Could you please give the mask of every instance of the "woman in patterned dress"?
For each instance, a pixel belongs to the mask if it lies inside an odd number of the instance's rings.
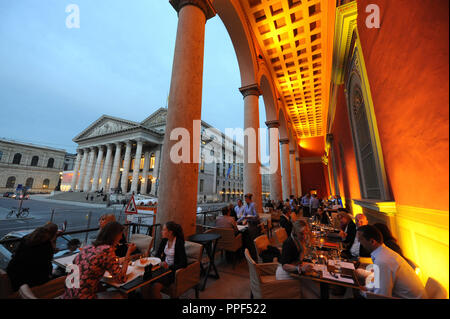
[[[99,298],[103,299],[110,298],[118,298],[122,296],[117,292],[105,291],[107,292],[99,292],[100,286],[100,281],[107,270],[116,281],[123,282],[126,280],[126,275],[130,256],[136,247],[134,244],[129,244],[126,255],[121,263],[115,253],[115,249],[122,237],[124,227],[117,222],[110,222],[102,228],[95,242],[90,245],[83,248],[79,254],[74,260],[73,264],[79,267],[79,288],[69,288],[66,286],[63,298],[68,299],[94,299]]]

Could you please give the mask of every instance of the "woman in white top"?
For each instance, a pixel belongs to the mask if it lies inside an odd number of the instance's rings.
[[[161,290],[164,286],[168,287],[174,282],[176,270],[187,267],[187,258],[185,250],[185,244],[183,231],[180,225],[173,222],[168,222],[163,226],[161,234],[162,238],[158,251],[155,256],[161,259],[161,267],[168,268],[172,270],[170,274],[162,277],[153,283],[151,291],[145,291],[151,293],[151,297],[158,299],[161,299]]]

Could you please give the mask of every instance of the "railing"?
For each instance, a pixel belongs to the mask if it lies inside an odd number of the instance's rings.
[[[152,224],[152,225],[132,223],[127,223],[123,225],[128,228],[128,242],[131,234],[142,233],[141,228],[146,229],[143,234],[150,236],[154,236],[155,238],[152,249],[156,249],[156,244],[159,240],[159,234],[158,227],[160,231],[161,224]],[[63,232],[58,234],[58,236],[71,235],[86,234],[85,244],[87,244],[88,234],[91,232],[95,232],[99,230],[99,227],[89,228],[80,230],[76,230]],[[19,243],[23,238],[13,238],[0,241],[0,245],[7,246]]]

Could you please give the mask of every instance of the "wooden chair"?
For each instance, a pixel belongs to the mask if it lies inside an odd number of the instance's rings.
[[[66,276],[62,276],[52,280],[42,285],[30,288],[27,284],[22,285],[19,289],[19,296],[23,299],[56,299],[63,295],[65,290],[65,284]]]
[[[268,235],[262,235],[254,239],[254,242],[257,254],[258,263],[262,263],[262,259],[261,259],[260,255],[262,251],[267,250],[267,248],[270,244],[270,242],[267,236]]]
[[[132,234],[130,238],[130,242],[135,244],[136,246],[142,254],[145,254],[150,255],[151,249],[153,245],[154,237],[142,234]]]
[[[196,298],[199,299],[199,287],[198,287],[200,280],[200,266],[202,255],[203,250],[203,246],[199,244],[189,241],[185,241],[185,248],[187,257],[188,265],[186,268],[178,269],[175,275],[175,281],[168,287],[163,287],[162,292],[168,295],[172,298],[178,298],[184,293],[190,289],[194,288]]]
[[[8,275],[4,270],[0,269],[0,299],[15,299],[19,297],[19,296],[18,292],[14,292],[12,288],[10,280]]]
[[[429,277],[426,283],[425,288],[427,295],[428,299],[446,299],[448,298],[446,289],[437,281],[433,278]]]
[[[257,264],[251,257],[248,249],[245,249],[245,257],[247,261],[249,269],[250,280],[251,298],[260,299],[286,299],[301,298],[301,286],[299,280],[277,280],[275,273],[279,263],[271,263]]]
[[[216,249],[218,251],[222,250],[223,251],[227,251],[233,253],[233,267],[235,266],[237,257],[237,253],[242,246],[242,234],[239,233],[236,237],[235,232],[233,228],[221,228],[215,227],[217,228],[211,228],[204,233],[213,233],[220,234],[221,238],[218,241]]]
[[[278,246],[282,247],[283,243],[288,239],[288,236],[286,230],[282,227],[281,227],[276,230],[275,231],[275,238],[277,239],[278,245]]]

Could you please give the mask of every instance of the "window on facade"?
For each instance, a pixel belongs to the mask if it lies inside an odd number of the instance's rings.
[[[200,180],[199,191],[201,193],[203,193],[204,185],[204,180],[202,179]]]
[[[150,158],[150,167],[148,168],[153,169],[154,169],[155,163],[155,154],[152,154]]]
[[[142,170],[143,170],[144,166],[145,158],[145,156],[141,156],[140,165],[139,169]]]
[[[38,156],[34,156],[32,157],[31,166],[37,166],[38,164],[39,158]]]
[[[4,152],[0,151],[0,161],[1,161],[3,153]]]
[[[377,150],[376,132],[373,129],[370,123],[376,119],[371,119],[370,105],[365,99],[364,92],[361,85],[361,79],[359,75],[360,70],[356,71],[358,64],[354,59],[353,64],[353,71],[347,84],[349,112],[354,145],[361,188],[361,197],[367,199],[376,199],[387,200],[387,192],[385,189],[382,174],[382,167],[380,163],[380,155]],[[341,154],[341,161],[343,159]]]
[[[203,155],[202,154],[200,166],[200,171],[203,173],[205,169],[205,160]]]
[[[43,189],[47,189],[49,188],[50,180],[48,179],[44,179],[42,187]]]
[[[13,176],[12,176],[8,178],[6,184],[6,188],[14,188],[16,180],[17,179]]]
[[[214,149],[211,149],[210,154],[212,156],[214,156]]]
[[[34,180],[33,178],[29,178],[26,180],[25,187],[26,187],[30,189],[32,188]]]
[[[49,158],[47,165],[47,168],[53,168],[54,166],[54,158]]]
[[[16,164],[20,164],[22,156],[20,153],[17,153],[14,155],[13,162],[11,163]]]

